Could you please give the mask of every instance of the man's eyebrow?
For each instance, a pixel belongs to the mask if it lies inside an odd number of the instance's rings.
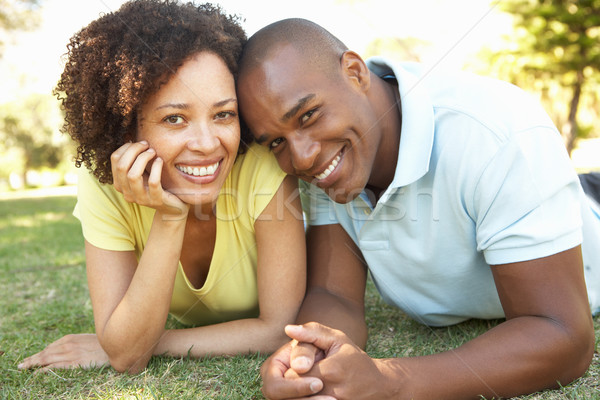
[[[263,134],[256,138],[255,139],[257,144],[261,145],[262,144],[268,140],[269,135],[267,134]]]
[[[298,100],[296,104],[287,112],[284,115],[281,119],[282,122],[285,122],[296,115],[300,109],[304,107],[306,103],[317,96],[314,94],[309,94]],[[260,145],[268,141],[269,137],[269,133],[265,133],[255,138],[256,143]]]
[[[310,94],[306,96],[298,100],[298,101],[287,113],[286,112],[282,118],[282,122],[285,122],[297,114],[300,109],[309,101],[313,99],[313,98],[317,96],[314,94]]]

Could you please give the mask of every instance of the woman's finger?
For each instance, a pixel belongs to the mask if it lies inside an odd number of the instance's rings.
[[[149,195],[149,191],[147,183],[147,170],[149,165],[151,165],[151,161],[156,157],[156,151],[151,148],[139,154],[130,168],[127,174],[127,178],[129,186],[131,198],[129,201],[143,204],[147,202],[151,196]]]
[[[111,169],[113,177],[113,184],[115,188],[122,193],[129,190],[129,183],[127,178],[127,174],[140,153],[148,149],[148,143],[143,141],[144,142],[127,143],[119,148],[111,155]]]
[[[60,350],[60,346],[54,346],[51,348],[48,347],[40,352],[33,355],[23,360],[18,366],[19,369],[28,369],[42,366],[46,366],[58,360],[62,357],[62,350]]]
[[[163,194],[164,190],[162,186],[161,180],[162,176],[163,160],[158,156],[152,163],[149,174],[147,183],[148,185],[148,193],[151,200],[157,204],[162,203],[163,199]]]

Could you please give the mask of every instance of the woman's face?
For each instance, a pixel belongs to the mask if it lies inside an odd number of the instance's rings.
[[[176,195],[184,202],[194,205],[214,203],[226,178],[231,170],[237,154],[240,138],[240,132],[237,101],[234,78],[221,58],[212,53],[201,52],[189,58],[166,83],[143,104],[138,115],[137,141],[146,140],[164,162],[162,173],[162,185],[164,189]]]

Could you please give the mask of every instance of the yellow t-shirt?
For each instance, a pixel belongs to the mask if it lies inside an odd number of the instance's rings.
[[[189,325],[207,325],[231,320],[256,317],[258,313],[257,272],[257,252],[254,223],[279,188],[285,175],[278,166],[272,154],[266,148],[254,144],[244,154],[239,155],[217,199],[217,223],[215,247],[209,271],[204,285],[196,290],[189,282],[180,263],[177,272],[170,309],[170,313],[178,320]],[[73,214],[81,221],[84,238],[91,244],[102,249],[117,251],[135,251],[139,260],[146,244],[155,211],[150,208],[127,202],[113,186],[100,184],[97,179],[86,170],[79,172],[78,201]]]

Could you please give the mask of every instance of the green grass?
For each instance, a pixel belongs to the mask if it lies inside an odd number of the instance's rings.
[[[91,370],[59,370],[46,374],[36,374],[31,371],[19,371],[16,366],[25,357],[43,349],[47,344],[69,333],[93,332],[92,312],[86,284],[83,244],[79,223],[71,214],[76,199],[67,196],[5,200],[0,200],[0,399],[261,399],[259,371],[264,356],[228,357],[195,360],[154,357],[144,372],[138,375],[119,374],[110,368]],[[416,323],[397,310],[384,304],[369,282],[366,304],[370,339],[367,350],[373,357],[394,357],[423,355],[451,349],[484,332],[500,321],[470,321],[453,327],[432,329]],[[585,376],[565,388],[522,397],[518,399],[600,399],[600,360],[597,353],[592,364]],[[596,339],[600,341],[600,317],[595,319]],[[171,327],[179,326],[170,319],[168,323]]]

